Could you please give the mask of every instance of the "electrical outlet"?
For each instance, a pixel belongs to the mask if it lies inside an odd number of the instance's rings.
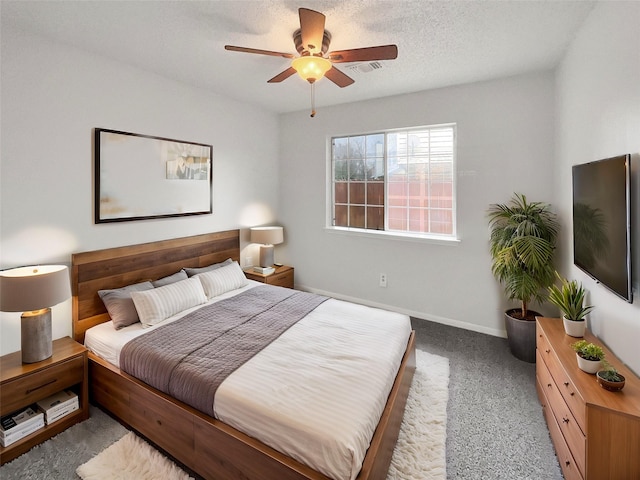
[[[387,287],[387,276],[385,273],[381,273],[379,279],[379,286],[385,288]]]

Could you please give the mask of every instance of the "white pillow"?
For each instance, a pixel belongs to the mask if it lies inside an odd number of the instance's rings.
[[[130,292],[143,327],[148,327],[156,324],[175,314],[194,306],[205,303],[207,299],[201,283],[197,278],[190,278],[150,290],[138,292]]]
[[[205,273],[201,273],[191,278],[197,278],[201,281],[206,295],[208,299],[247,285],[248,281],[237,261],[235,261],[230,264]]]

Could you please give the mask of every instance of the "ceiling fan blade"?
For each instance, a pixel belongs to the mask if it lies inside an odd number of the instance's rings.
[[[304,49],[308,51],[311,55],[321,53],[325,26],[325,15],[316,11],[304,8],[299,8],[299,13],[301,34],[302,42]]]
[[[343,88],[352,84],[355,82],[352,78],[345,74],[334,66],[325,73],[325,77],[340,87]]]
[[[293,54],[265,50],[234,46],[230,45],[225,45],[225,50],[247,53],[264,55],[275,56],[286,58],[294,58]]]
[[[292,67],[290,67],[274,77],[270,79],[267,83],[277,83],[281,82],[296,73],[296,70]]]
[[[369,47],[330,52],[327,57],[334,63],[382,60],[389,60],[397,58],[398,50],[396,45],[386,45],[382,46]]]

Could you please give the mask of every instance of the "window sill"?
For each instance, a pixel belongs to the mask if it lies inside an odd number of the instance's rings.
[[[355,236],[359,236],[371,238],[389,239],[403,241],[418,242],[451,246],[456,246],[462,241],[457,237],[448,237],[424,234],[422,235],[418,234],[395,232],[376,230],[371,230],[357,229],[346,227],[338,227],[328,226],[324,228],[328,233]]]

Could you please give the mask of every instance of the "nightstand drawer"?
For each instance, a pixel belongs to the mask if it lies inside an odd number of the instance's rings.
[[[277,286],[294,289],[294,268],[285,265],[275,267],[275,272],[268,274],[264,274],[253,271],[253,269],[249,268],[244,270],[246,277],[252,280],[275,286]]]
[[[20,377],[2,384],[0,395],[0,409],[1,415],[5,415],[73,385],[83,382],[84,378],[84,356],[79,356],[38,371]]]
[[[293,269],[280,273],[275,273],[271,275],[267,278],[267,283],[271,285],[280,286],[288,288],[293,288]]]

